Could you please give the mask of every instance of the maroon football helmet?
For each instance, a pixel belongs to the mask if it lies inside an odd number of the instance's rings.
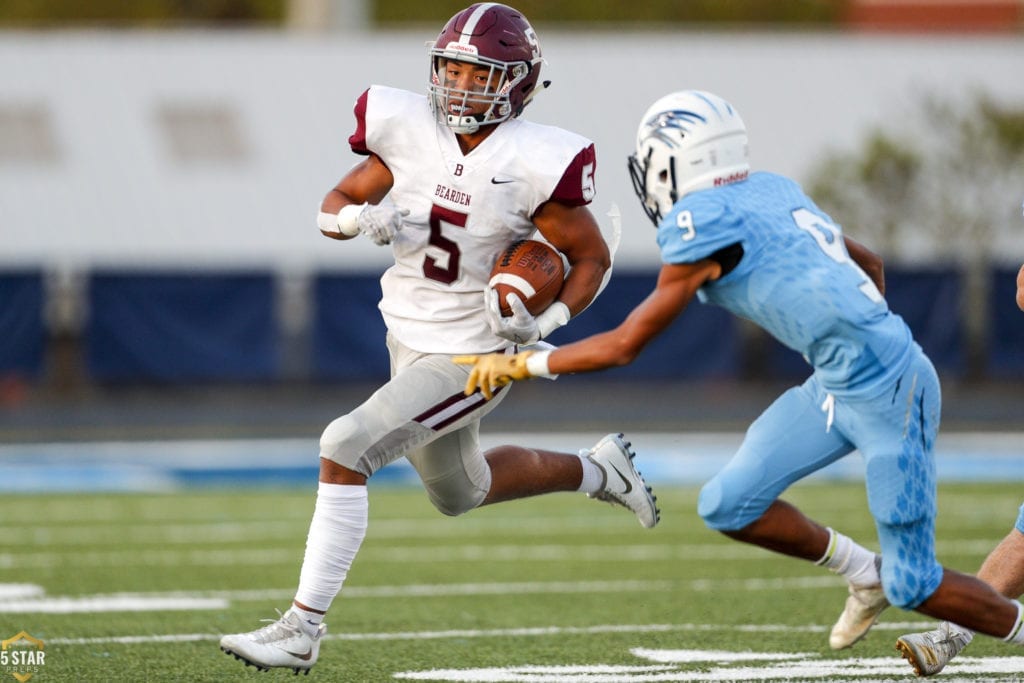
[[[483,125],[496,124],[518,115],[537,92],[537,85],[543,60],[537,36],[527,19],[517,10],[499,3],[477,3],[455,14],[447,23],[430,49],[431,67],[429,97],[436,118],[458,133],[474,133]],[[445,81],[445,66],[450,60],[490,69],[488,85],[478,90],[467,90],[450,87]]]

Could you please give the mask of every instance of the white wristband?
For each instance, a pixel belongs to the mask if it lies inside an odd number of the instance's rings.
[[[331,232],[335,233],[339,232],[338,227],[338,219],[336,214],[331,214],[320,210],[317,217],[317,227],[323,232]]]
[[[536,316],[536,320],[541,339],[546,337],[557,328],[563,326],[569,322],[571,315],[569,309],[566,304],[560,301],[556,301],[542,312]]]
[[[550,350],[536,352],[530,355],[526,361],[526,368],[531,376],[536,377],[552,378],[555,376],[550,373],[548,362],[549,357],[552,351]]]
[[[359,232],[358,217],[368,204],[365,203],[361,204],[350,204],[343,207],[337,214],[337,223],[338,229],[343,235],[350,236],[356,236]]]

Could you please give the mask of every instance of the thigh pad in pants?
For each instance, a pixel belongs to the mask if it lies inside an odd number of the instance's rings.
[[[790,389],[777,399],[750,427],[737,453],[701,490],[698,503],[698,512],[709,528],[722,531],[739,530],[757,520],[787,487],[795,482],[851,452],[854,446],[829,425],[827,413],[821,408],[825,395],[813,375],[804,385]]]
[[[472,450],[473,456],[482,459],[476,439],[479,420],[497,406],[508,392],[508,387],[504,387],[488,402],[479,392],[466,396],[462,393],[470,368],[452,363],[450,355],[423,354],[412,351],[389,339],[393,372],[392,378],[356,409],[330,423],[321,436],[320,456],[369,477],[386,464],[444,435],[457,430],[469,429],[461,440],[471,439],[472,448],[464,444],[462,451]]]

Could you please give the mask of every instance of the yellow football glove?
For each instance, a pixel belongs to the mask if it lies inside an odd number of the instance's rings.
[[[489,400],[493,397],[493,389],[499,388],[517,380],[523,380],[532,377],[526,366],[527,360],[535,351],[525,351],[514,355],[508,355],[496,353],[481,355],[466,355],[453,357],[453,363],[473,366],[466,383],[464,391],[466,395],[472,395],[478,388],[485,398]]]

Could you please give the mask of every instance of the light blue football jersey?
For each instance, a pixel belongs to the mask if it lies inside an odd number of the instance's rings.
[[[847,397],[876,395],[904,371],[915,343],[905,321],[889,310],[888,305],[863,270],[849,256],[843,242],[841,228],[804,193],[797,183],[780,175],[758,172],[741,182],[685,195],[659,224],[657,236],[663,262],[670,264],[690,263],[703,259],[730,245],[741,243],[744,253],[738,265],[722,279],[705,284],[697,293],[701,301],[720,306],[759,325],[785,345],[805,356],[827,391]]]

